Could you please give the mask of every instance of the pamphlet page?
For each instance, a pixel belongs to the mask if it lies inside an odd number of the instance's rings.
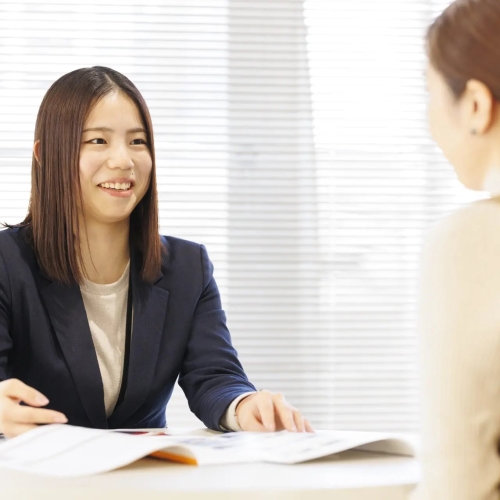
[[[195,465],[226,464],[258,462],[293,464],[331,455],[350,449],[361,448],[365,450],[395,454],[412,455],[414,451],[410,440],[399,439],[383,434],[341,431],[320,431],[313,433],[293,433],[285,431],[273,433],[258,433],[246,432],[219,434],[205,436],[168,434],[168,430],[145,432],[132,430],[112,431],[79,427],[68,425],[54,424],[39,427],[20,436],[0,443],[0,467],[49,476],[69,477],[89,475],[104,472],[124,466],[149,455],[176,462]]]

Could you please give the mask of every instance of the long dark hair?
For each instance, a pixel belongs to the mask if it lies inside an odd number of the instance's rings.
[[[38,113],[35,131],[35,141],[40,141],[39,152],[39,163],[34,154],[32,160],[32,184],[28,215],[17,227],[26,227],[28,236],[34,248],[39,264],[49,277],[61,283],[67,284],[76,282],[81,283],[84,273],[78,219],[78,207],[82,205],[79,171],[80,143],[84,123],[93,107],[104,97],[114,92],[122,92],[137,106],[147,133],[148,144],[152,160],[152,168],[149,187],[144,196],[133,211],[130,218],[130,232],[131,244],[135,245],[142,255],[141,279],[151,283],[160,271],[162,250],[158,227],[158,203],[153,128],[149,110],[140,92],[130,80],[120,73],[109,68],[96,66],[73,71],[59,78],[49,89],[45,95]]]

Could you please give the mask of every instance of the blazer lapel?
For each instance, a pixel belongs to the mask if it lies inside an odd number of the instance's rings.
[[[161,287],[161,272],[153,285],[148,284],[141,280],[139,267],[140,259],[135,258],[132,253],[130,267],[133,298],[133,319],[127,384],[123,401],[114,411],[109,420],[110,427],[117,427],[137,410],[146,399],[153,383],[163,332],[167,308],[169,292]]]
[[[48,286],[42,288],[40,292],[67,363],[83,405],[92,424],[97,428],[107,428],[107,423],[104,402],[104,394],[101,375],[85,309],[79,286],[75,284],[70,286],[62,285],[52,281]]]

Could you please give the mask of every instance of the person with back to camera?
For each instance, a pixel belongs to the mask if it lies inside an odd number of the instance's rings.
[[[48,90],[39,109],[36,126],[29,213],[23,222],[0,232],[0,432],[11,438],[42,424],[57,422],[96,428],[157,428],[166,427],[165,411],[177,377],[193,411],[207,427],[217,430],[280,431],[313,431],[308,421],[279,394],[256,390],[247,378],[233,348],[208,254],[202,245],[159,235],[155,155],[151,118],[144,99],[129,78],[107,67],[78,69],[61,77]]]
[[[423,248],[419,306],[419,318],[422,419],[422,481],[410,498],[416,500],[500,500],[500,456],[498,451],[500,434],[500,0],[458,0],[451,4],[429,28],[427,39],[429,61],[427,74],[430,129],[433,137],[453,166],[460,181],[469,189],[489,191],[492,198],[473,203],[443,219],[430,232]]]

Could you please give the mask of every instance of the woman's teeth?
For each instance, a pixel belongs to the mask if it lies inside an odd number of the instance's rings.
[[[107,182],[105,183],[101,183],[99,186],[103,187],[107,189],[123,190],[127,190],[131,188],[131,183],[111,183]]]

